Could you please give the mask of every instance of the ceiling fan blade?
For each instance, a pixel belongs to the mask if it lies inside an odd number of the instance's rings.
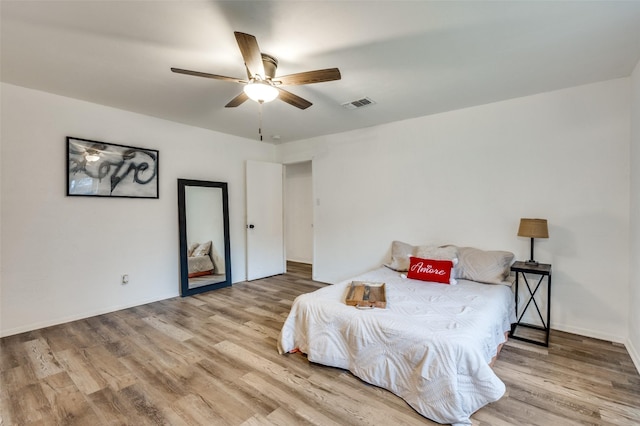
[[[221,80],[230,81],[238,83],[247,83],[247,81],[236,78],[207,73],[201,72],[182,69],[176,68],[171,68],[171,72],[177,73],[195,76]]]
[[[274,82],[281,82],[282,85],[300,85],[323,82],[332,81],[341,79],[341,75],[338,68],[328,68],[330,69],[325,69],[305,72],[275,77]]]
[[[307,100],[296,95],[283,89],[278,88],[279,92],[279,99],[296,107],[304,110],[313,104]]]
[[[236,107],[248,100],[248,97],[244,91],[243,91],[224,106],[227,108]]]
[[[260,50],[256,38],[252,35],[239,32],[234,32],[237,42],[247,68],[251,77],[258,75],[264,80],[266,78]]]

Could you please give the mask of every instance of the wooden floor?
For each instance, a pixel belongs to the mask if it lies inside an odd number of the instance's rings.
[[[293,263],[286,274],[185,298],[176,298],[5,338],[0,341],[0,425],[305,425],[423,425],[436,424],[420,416],[401,399],[386,391],[364,383],[346,371],[309,363],[302,354],[279,355],[276,350],[276,340],[294,297],[324,286],[310,280],[310,267]],[[508,388],[502,399],[479,410],[471,419],[478,425],[640,425],[640,378],[623,346],[553,331],[549,349],[514,341],[505,346],[494,368]]]

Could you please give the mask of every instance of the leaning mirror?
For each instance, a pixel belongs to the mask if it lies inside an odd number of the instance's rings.
[[[228,203],[227,183],[195,180],[178,179],[178,198],[180,253],[181,277],[181,296],[187,296],[232,285],[231,274]]]

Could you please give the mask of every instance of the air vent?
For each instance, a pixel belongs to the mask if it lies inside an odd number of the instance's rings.
[[[375,104],[375,102],[371,99],[367,97],[361,99],[349,102],[343,103],[342,106],[347,109],[356,109]]]

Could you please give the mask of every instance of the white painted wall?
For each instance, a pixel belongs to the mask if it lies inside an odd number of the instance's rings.
[[[245,160],[274,161],[275,148],[270,145],[7,84],[2,84],[1,114],[1,248],[0,335],[6,335],[179,295],[179,273],[177,203],[177,178],[223,181],[229,182],[230,224],[233,282],[245,280],[245,205],[244,174]],[[65,136],[71,136],[160,150],[160,196],[159,200],[139,199],[102,199],[65,196]],[[120,283],[120,274],[129,273],[130,283],[124,287]]]
[[[630,237],[631,241],[630,272],[629,322],[629,337],[626,345],[634,361],[636,367],[640,372],[640,61],[636,66],[631,78],[631,166],[631,190],[630,194],[631,214],[630,224],[631,228]]]
[[[279,147],[281,161],[289,162],[313,159],[315,194],[321,205],[315,207],[315,246],[314,269],[317,280],[335,282],[379,265],[387,259],[391,241],[397,239],[416,244],[447,243],[513,251],[520,260],[529,257],[529,239],[516,237],[519,218],[524,217],[541,217],[549,219],[549,240],[536,240],[536,260],[553,264],[552,328],[621,342],[627,339],[629,323],[629,143],[629,78],[614,80],[338,134],[285,144]]]
[[[285,170],[285,242],[287,260],[311,264],[313,260],[313,202],[312,179],[312,163],[309,161],[300,163],[286,165]]]

